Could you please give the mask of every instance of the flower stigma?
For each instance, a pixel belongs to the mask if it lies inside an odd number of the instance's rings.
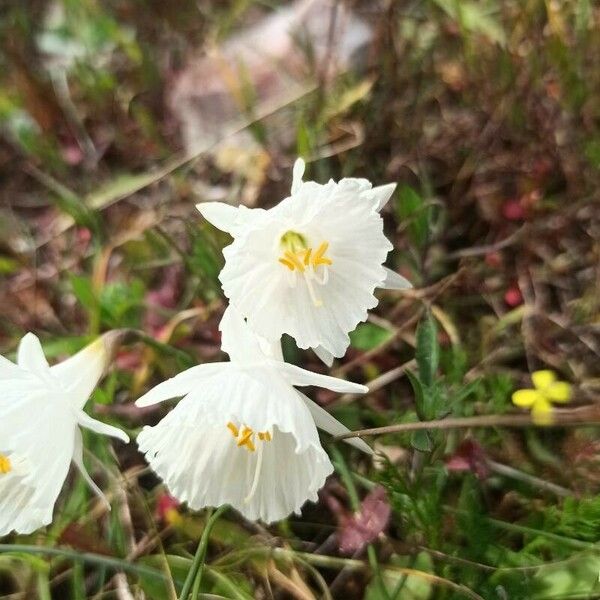
[[[329,274],[327,267],[333,264],[332,260],[325,255],[329,247],[329,242],[323,241],[315,250],[310,246],[304,236],[297,232],[289,230],[280,237],[280,245],[283,252],[278,261],[288,269],[292,275],[296,272],[302,276],[306,282],[309,293],[314,306],[319,307],[323,305],[322,301],[316,296],[312,282],[313,278],[319,285],[326,285]],[[295,286],[296,278],[292,276],[290,280],[290,285]]]
[[[12,465],[10,460],[8,456],[5,455],[0,453],[0,474],[7,474],[12,471]]]

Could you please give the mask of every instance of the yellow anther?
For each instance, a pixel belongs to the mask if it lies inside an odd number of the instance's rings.
[[[305,266],[309,266],[312,249],[310,248],[305,251],[303,261]]]
[[[315,254],[312,260],[313,267],[316,267],[320,265],[329,265],[333,264],[331,259],[324,256],[329,246],[329,242],[323,241],[320,245],[315,252]]]
[[[284,254],[285,259],[286,259],[292,263],[293,263],[294,267],[300,271],[300,272],[304,272],[305,271],[305,267],[303,263],[301,261],[297,254],[293,254],[292,252],[288,251],[287,250]]]
[[[294,264],[285,258],[279,258],[278,261],[292,271],[296,270]]]
[[[0,455],[0,474],[5,474],[9,473],[12,469],[12,465],[10,460],[7,455],[1,454]]]
[[[227,427],[230,431],[238,447],[244,447],[250,452],[254,452],[256,449],[254,437],[255,433],[252,428],[245,426],[239,428],[231,422],[227,423]],[[257,436],[260,441],[268,442],[272,440],[272,435],[268,432],[258,432]]]

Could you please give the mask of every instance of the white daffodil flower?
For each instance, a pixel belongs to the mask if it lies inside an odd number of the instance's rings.
[[[172,411],[154,427],[145,427],[138,437],[138,444],[152,468],[166,484],[171,494],[194,510],[229,504],[249,519],[271,523],[299,511],[306,500],[317,501],[317,492],[334,469],[319,440],[316,425],[334,434],[344,433],[349,430],[292,386],[315,385],[339,392],[364,393],[367,387],[324,375],[315,374],[280,360],[281,348],[258,339],[234,308],[229,306],[220,325],[223,349],[229,354],[231,361],[196,366],[156,386],[135,403],[139,406],[147,406],[177,397],[183,397]],[[352,440],[353,444],[365,452],[373,452],[362,440]]]
[[[298,158],[294,166],[291,195],[270,210],[239,208],[216,202],[198,203],[197,208],[209,222],[234,236],[234,242],[224,249],[226,264],[219,276],[225,294],[233,305],[244,315],[255,332],[270,341],[278,341],[283,333],[291,334],[300,348],[313,348],[321,359],[330,364],[334,358],[343,356],[350,342],[349,334],[378,302],[374,294],[375,288],[406,289],[412,287],[406,279],[382,266],[392,246],[383,233],[383,221],[379,213],[394,191],[395,183],[373,188],[367,179],[348,178],[322,185],[312,181],[302,182],[305,162]]]
[[[0,355],[0,537],[10,532],[29,533],[51,522],[54,505],[73,461],[94,491],[102,497],[102,493],[92,481],[85,469],[82,458],[83,447],[80,426],[128,442],[128,436],[121,430],[91,418],[83,410],[85,403],[103,373],[108,360],[108,349],[102,337],[65,361],[50,368],[37,337],[29,333],[22,338],[18,349],[16,365]]]

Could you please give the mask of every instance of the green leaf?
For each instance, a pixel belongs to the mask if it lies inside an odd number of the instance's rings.
[[[419,451],[424,452],[430,452],[432,449],[432,442],[429,433],[425,430],[418,430],[414,431],[411,437],[411,444],[413,448]]]
[[[379,346],[390,339],[394,334],[389,330],[372,323],[367,322],[365,323],[360,323],[354,331],[350,333],[351,343],[353,347],[363,351],[367,351]]]
[[[415,396],[415,408],[420,420],[426,420],[425,411],[425,403],[426,405],[425,392],[424,387],[420,379],[411,371],[407,370],[406,374],[413,389]]]
[[[428,243],[429,229],[429,209],[423,199],[414,189],[409,186],[404,185],[399,189],[396,202],[396,212],[399,220],[407,224],[407,230],[409,238],[412,244],[418,248],[424,247]]]
[[[437,325],[429,310],[427,312],[418,325],[416,336],[417,340],[416,357],[421,382],[426,386],[432,386],[438,368],[440,352],[437,336]]]

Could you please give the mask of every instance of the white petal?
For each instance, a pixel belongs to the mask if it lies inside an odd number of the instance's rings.
[[[109,358],[103,340],[99,338],[68,359],[51,367],[50,370],[62,387],[67,393],[68,399],[74,407],[79,408],[83,407],[100,379],[106,367]]]
[[[220,275],[225,294],[257,334],[271,341],[277,341],[284,332],[291,335],[302,349],[320,346],[334,356],[343,356],[349,344],[349,332],[367,318],[368,310],[378,304],[373,291],[383,283],[386,273],[382,265],[392,246],[384,236],[381,216],[366,202],[361,202],[357,190],[361,184],[349,180],[345,186],[330,184],[322,186],[305,182],[298,194],[283,201],[266,217],[247,231],[224,250],[226,264]],[[320,284],[313,279],[313,297],[307,280],[296,271],[292,272],[278,262],[282,234],[290,230],[300,232],[307,240],[309,247],[317,248],[323,241],[329,242],[328,256],[334,263],[327,268],[328,279]],[[318,296],[323,305],[315,306],[314,295]]]
[[[315,353],[319,359],[329,367],[333,366],[332,365],[334,360],[334,356],[329,352],[321,346],[313,347],[314,354]]]
[[[152,468],[165,482],[171,494],[195,510],[210,506],[231,505],[249,519],[271,522],[284,518],[292,512],[298,512],[306,500],[317,501],[317,492],[333,469],[327,456],[320,446],[310,414],[297,396],[292,401],[280,399],[296,415],[309,426],[309,441],[298,442],[299,431],[283,432],[268,417],[255,432],[269,431],[272,437],[271,442],[261,441],[255,436],[256,451],[250,453],[244,446],[240,447],[227,427],[228,422],[247,425],[246,414],[266,414],[262,406],[264,398],[253,395],[251,385],[242,402],[229,403],[226,399],[228,389],[222,396],[223,403],[229,406],[218,418],[215,412],[210,415],[198,408],[198,402],[190,398],[182,401],[156,426],[145,428],[138,437],[139,450],[143,452]],[[236,414],[235,408],[245,407],[243,414]],[[268,394],[268,381],[264,390]]]
[[[5,379],[15,377],[19,377],[23,376],[22,370],[15,364],[9,360],[4,357],[0,355],[0,379]]]
[[[392,196],[397,186],[395,183],[391,183],[373,188],[362,192],[360,197],[372,203],[373,208],[378,212],[382,210]]]
[[[118,428],[94,419],[81,410],[77,414],[77,418],[79,425],[90,430],[102,435],[113,437],[119,439],[125,443],[129,443],[129,437],[125,432]]]
[[[225,311],[218,328],[221,332],[221,349],[228,354],[232,361],[249,362],[256,362],[265,359],[269,356],[277,353],[276,347],[263,338],[259,338],[251,329],[245,320],[236,308],[230,304]]]
[[[4,535],[14,530],[20,533],[29,533],[51,522],[54,505],[67,475],[73,453],[76,424],[71,411],[67,404],[61,404],[51,400],[24,402],[18,410],[14,410],[0,418],[0,451],[12,457],[19,457],[27,467],[21,473],[13,472],[0,476],[0,535]]]
[[[305,170],[305,163],[302,158],[298,158],[295,162],[293,166],[293,177],[291,189],[291,193],[293,194],[297,193],[302,185],[302,178],[304,174]]]
[[[232,234],[235,229],[235,224],[238,214],[238,209],[230,205],[220,202],[206,202],[197,204],[196,207],[205,219],[219,229]]]
[[[391,290],[401,290],[412,289],[413,285],[406,279],[402,276],[391,270],[385,267],[386,277],[381,287]]]
[[[302,398],[311,413],[317,427],[335,436],[342,435],[351,431],[328,412],[305,395],[300,392],[298,392]],[[348,438],[343,441],[368,454],[373,454],[373,450],[361,439],[357,438]]]
[[[110,503],[102,491],[93,480],[86,469],[83,459],[83,445],[81,432],[78,428],[76,431],[73,454],[72,460],[80,472],[83,478],[93,492],[105,505],[108,510],[112,509]]]
[[[204,381],[221,372],[222,366],[229,363],[209,363],[207,364],[199,365],[186,370],[176,376],[165,381],[150,390],[136,401],[135,405],[139,407],[145,407],[165,401],[174,398],[184,396]]]
[[[276,366],[284,375],[293,386],[317,386],[341,393],[349,393],[358,394],[365,393],[369,390],[366,386],[333,377],[312,372],[288,363],[281,363]]]
[[[48,373],[49,367],[39,340],[33,333],[28,333],[21,339],[17,354],[17,362],[18,366],[38,375],[42,376]]]

